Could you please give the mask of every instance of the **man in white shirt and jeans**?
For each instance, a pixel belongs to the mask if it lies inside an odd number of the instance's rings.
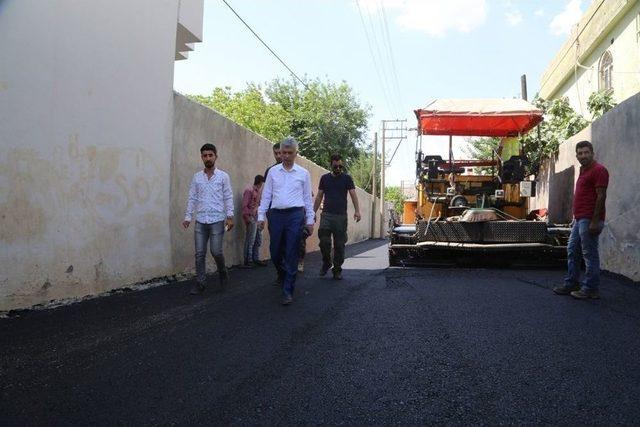
[[[183,223],[184,229],[188,228],[192,220],[194,212],[196,212],[195,239],[196,285],[191,289],[191,294],[200,294],[205,290],[206,276],[206,268],[205,263],[207,248],[207,243],[210,243],[210,250],[217,266],[221,286],[225,286],[228,281],[228,274],[222,249],[224,232],[233,228],[233,195],[229,175],[225,172],[214,167],[217,159],[217,149],[213,144],[207,143],[200,148],[201,158],[204,164],[204,169],[194,174],[190,185],[188,201]]]
[[[311,181],[309,172],[294,162],[297,155],[298,143],[294,138],[288,137],[281,142],[280,146],[282,163],[273,166],[267,175],[258,212],[258,228],[263,230],[266,212],[269,210],[270,251],[272,260],[278,272],[278,278],[282,285],[283,296],[282,305],[291,305],[294,290],[298,264],[300,242],[302,238],[302,231],[305,224],[309,234],[313,234],[314,220],[314,215],[311,191]]]

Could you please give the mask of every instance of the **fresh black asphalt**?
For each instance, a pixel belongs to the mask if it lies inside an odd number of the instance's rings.
[[[343,281],[318,277],[319,253],[310,254],[292,306],[281,307],[279,290],[271,285],[273,269],[232,270],[230,288],[221,292],[213,275],[210,288],[201,296],[188,295],[191,282],[181,282],[142,291],[117,294],[51,310],[23,312],[0,321],[0,425],[237,425],[346,424],[350,425],[585,424],[637,424],[640,419],[640,290],[636,284],[607,275],[603,276],[601,301],[580,301],[554,295],[550,289],[561,281],[563,270],[515,270],[435,268],[387,268],[385,241],[371,241],[349,246]]]

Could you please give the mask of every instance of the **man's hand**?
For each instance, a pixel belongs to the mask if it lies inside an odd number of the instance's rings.
[[[182,223],[183,226],[186,230],[189,226],[191,221],[185,220]]]
[[[263,230],[264,228],[265,222],[263,219],[262,221],[258,221],[257,223],[257,227],[259,230]]]
[[[225,227],[227,232],[228,231],[232,229],[234,227],[233,218],[227,218],[225,222]]]
[[[602,229],[599,223],[590,222],[589,227],[589,233],[593,235],[599,235],[602,230]]]
[[[314,225],[312,224],[307,224],[306,227],[308,231],[309,235],[309,236],[313,235]]]
[[[354,219],[357,223],[358,222],[361,220],[361,215],[359,211],[356,211],[354,214]]]

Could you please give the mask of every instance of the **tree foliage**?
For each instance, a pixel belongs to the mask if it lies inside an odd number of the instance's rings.
[[[243,91],[234,92],[229,88],[216,88],[210,97],[190,96],[191,99],[211,107],[240,124],[273,141],[278,141],[290,134],[300,142],[299,153],[320,165],[328,168],[330,164],[330,154],[339,153],[348,167],[358,159],[362,150],[366,149],[365,136],[370,107],[361,105],[348,84],[344,82],[338,84],[322,81],[318,79],[306,81],[304,85],[294,80],[289,81],[277,79],[266,84],[263,91],[262,86],[250,84]]]
[[[597,119],[616,106],[616,104],[614,100],[612,91],[598,91],[592,93],[589,97],[587,102],[587,106],[593,120]]]
[[[352,177],[356,185],[361,188],[370,193],[373,193],[373,166],[374,156],[372,151],[368,151],[362,152],[358,158],[353,162],[349,169],[349,173]],[[381,160],[379,156],[377,156],[376,175],[376,185],[379,185],[381,177],[380,173],[381,171]]]
[[[589,123],[584,117],[576,112],[569,104],[568,98],[564,97],[548,101],[536,97],[533,102],[538,108],[542,109],[545,115],[545,119],[537,128],[520,138],[524,153],[530,163],[528,172],[532,174],[537,174],[540,166],[545,158],[549,158],[556,155],[560,144],[586,127]]]
[[[241,125],[246,127],[272,141],[278,141],[289,135],[290,119],[287,113],[279,104],[270,102],[263,96],[263,91],[260,85],[249,84],[245,89],[239,92],[233,92],[230,87],[220,88],[215,88],[210,96],[188,95],[190,99],[209,107]]]
[[[405,198],[400,187],[396,186],[392,186],[388,187],[385,187],[385,201],[392,202],[394,209],[395,213],[399,216],[403,214],[404,205]]]
[[[466,138],[467,145],[464,149],[465,153],[470,156],[471,159],[483,159],[483,160],[495,158],[494,150],[497,151],[500,143],[500,139],[495,137],[481,137],[477,138]],[[474,173],[479,174],[490,174],[491,168],[489,167],[474,167]]]

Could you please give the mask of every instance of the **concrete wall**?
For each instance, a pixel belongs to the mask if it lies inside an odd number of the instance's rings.
[[[640,162],[640,93],[622,103],[599,119],[583,131],[561,144],[558,157],[545,163],[538,178],[538,193],[536,198],[531,199],[533,208],[548,207],[551,222],[570,222],[573,193],[579,172],[579,164],[575,157],[575,144],[582,139],[590,140],[594,145],[596,159],[608,168],[610,175],[610,184],[607,192],[606,211],[606,225],[600,239],[602,268],[628,277],[636,281],[640,280],[640,191],[638,191],[640,182],[637,167]]]
[[[243,260],[242,247],[245,229],[241,221],[241,202],[243,189],[252,183],[255,175],[264,173],[265,169],[274,162],[271,142],[222,116],[213,110],[189,100],[180,94],[174,94],[175,102],[173,144],[171,166],[171,210],[170,214],[171,232],[172,264],[175,271],[192,270],[194,265],[193,229],[184,230],[180,225],[184,217],[189,185],[194,172],[203,168],[198,149],[206,142],[212,142],[217,147],[219,156],[216,166],[230,174],[234,194],[234,202],[236,217],[236,227],[226,235],[224,248],[227,264],[232,265],[240,264]],[[365,240],[370,236],[372,196],[358,188],[357,190],[363,219],[358,223],[349,221],[349,243]],[[315,194],[320,177],[328,171],[302,157],[298,157],[297,163],[309,170],[312,180],[312,186]],[[317,232],[307,240],[307,249],[318,250]],[[268,233],[265,232],[262,253],[263,258],[268,258]],[[353,217],[353,206],[349,200],[349,217]],[[215,270],[214,262],[208,262],[209,269]]]
[[[48,1],[26,0],[4,0],[0,5],[0,110],[0,310],[27,306],[55,299],[95,294],[121,285],[171,273],[171,258],[168,209],[171,148],[173,70],[179,2],[175,0]]]

